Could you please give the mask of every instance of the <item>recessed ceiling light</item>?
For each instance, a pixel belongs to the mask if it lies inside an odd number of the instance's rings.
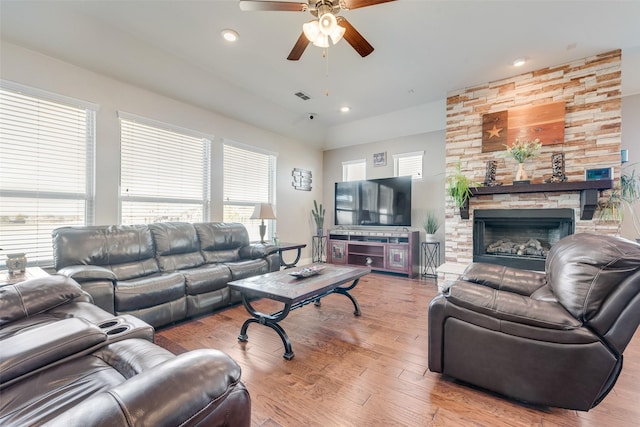
[[[513,61],[513,66],[518,67],[519,67],[525,64],[526,60],[525,58],[519,58]]]
[[[223,29],[221,33],[223,38],[227,41],[230,42],[234,42],[238,40],[239,36],[237,32],[231,29]]]
[[[344,106],[340,108],[340,110],[342,113],[346,113],[350,111],[350,107],[346,106]]]

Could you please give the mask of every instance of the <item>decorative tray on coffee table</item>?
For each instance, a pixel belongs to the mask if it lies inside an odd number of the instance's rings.
[[[288,274],[298,278],[303,278],[312,276],[317,274],[322,271],[325,267],[324,266],[320,266],[314,265],[315,266],[305,267],[300,269],[296,271],[290,272]]]

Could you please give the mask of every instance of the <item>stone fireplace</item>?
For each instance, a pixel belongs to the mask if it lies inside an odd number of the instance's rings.
[[[562,143],[544,145],[529,165],[534,174],[530,178],[535,191],[527,192],[498,191],[494,194],[479,192],[469,201],[469,219],[463,219],[448,198],[445,204],[445,262],[451,270],[486,256],[475,252],[486,242],[477,242],[475,235],[482,223],[487,232],[487,222],[482,217],[484,211],[499,210],[528,210],[556,212],[572,212],[573,226],[567,225],[569,233],[593,232],[603,234],[617,234],[617,224],[585,217],[584,192],[570,188],[560,191],[548,191],[542,183],[552,175],[552,154],[564,152],[567,183],[573,184],[585,180],[585,169],[613,167],[613,177],[619,177],[621,132],[621,51],[617,50],[560,65],[534,71],[498,81],[450,92],[447,99],[446,150],[446,175],[452,174],[459,166],[462,173],[476,182],[483,182],[488,161],[497,161],[496,181],[512,189],[517,163],[499,151],[482,152],[483,115],[519,107],[563,101],[565,106],[564,139]],[[555,233],[550,236],[543,235],[538,239],[553,241],[561,235]],[[496,223],[489,225],[489,232],[496,234]],[[532,262],[537,270],[543,261]],[[535,228],[544,229],[550,225],[540,224]],[[598,189],[595,198],[602,192]]]
[[[547,253],[554,244],[564,237],[574,233],[575,228],[574,209],[478,209],[474,211],[473,230],[473,261],[491,263],[532,270],[543,271]]]

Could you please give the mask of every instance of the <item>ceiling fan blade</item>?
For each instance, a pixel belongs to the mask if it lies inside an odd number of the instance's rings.
[[[373,52],[374,50],[373,46],[347,21],[344,17],[339,16],[337,20],[339,25],[346,29],[343,37],[362,57],[365,57]]]
[[[349,10],[375,5],[388,2],[394,1],[396,0],[340,0],[340,6],[342,9]]]
[[[239,4],[241,11],[298,11],[303,12],[308,10],[308,3],[299,3],[283,1],[269,1],[247,0],[240,0]]]
[[[301,34],[287,58],[289,60],[295,61],[299,60],[306,48],[310,42],[309,41],[303,31]]]

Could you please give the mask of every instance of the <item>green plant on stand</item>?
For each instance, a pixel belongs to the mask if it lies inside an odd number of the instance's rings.
[[[619,180],[609,194],[609,196],[599,201],[600,214],[599,217],[601,220],[618,222],[618,232],[625,218],[625,211],[630,213],[630,221],[636,233],[636,241],[640,242],[640,214],[635,206],[640,200],[640,174],[636,174],[635,169],[627,170],[636,164],[632,164],[623,169]]]
[[[463,174],[461,170],[461,164],[459,161],[455,172],[447,177],[447,191],[449,195],[453,200],[456,207],[460,210],[460,214],[463,219],[468,219],[468,200],[472,195],[471,188],[474,188],[480,185],[478,182],[474,182]]]
[[[425,241],[429,242],[433,242],[437,241],[435,237],[435,234],[440,227],[440,223],[438,218],[435,213],[436,212],[429,210],[425,216],[423,222],[423,227],[426,234]]]
[[[315,221],[317,230],[317,236],[322,236],[323,234],[324,218],[325,214],[325,210],[321,202],[319,205],[314,199],[314,207],[311,212]]]

